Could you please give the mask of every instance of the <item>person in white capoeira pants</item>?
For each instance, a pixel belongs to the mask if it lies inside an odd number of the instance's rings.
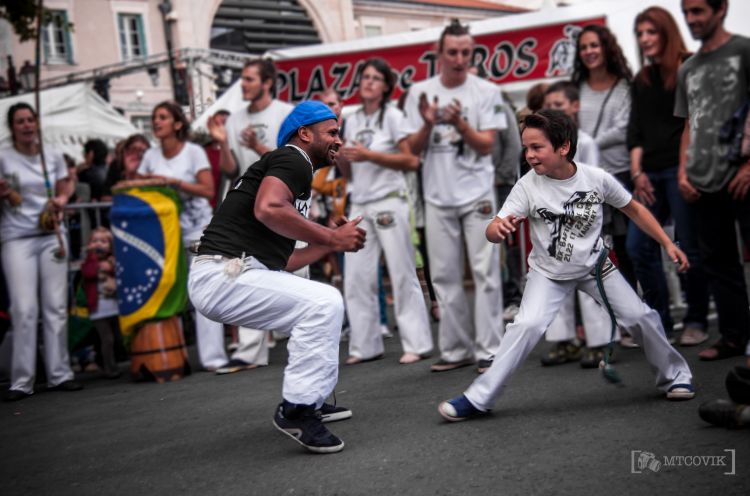
[[[575,163],[571,160],[576,151],[576,127],[571,118],[559,111],[544,109],[525,118],[522,139],[527,161],[532,168],[514,187],[497,216],[487,228],[486,238],[496,244],[514,231],[521,220],[529,217],[533,247],[529,260],[529,273],[520,309],[513,323],[509,324],[493,364],[485,374],[475,380],[463,394],[438,405],[439,413],[448,421],[460,421],[486,413],[492,408],[513,374],[537,343],[570,293],[580,288],[602,304],[608,300],[618,321],[643,348],[647,359],[656,377],[656,385],[671,400],[692,399],[695,394],[690,370],[685,360],[667,341],[658,313],[643,302],[612,263],[603,258],[600,281],[593,274],[606,247],[600,235],[605,202],[621,210],[635,223],[663,246],[670,258],[683,272],[688,266],[687,257],[669,238],[647,208],[636,201],[613,176],[598,168]],[[603,285],[604,292],[600,293],[597,284]]]
[[[191,300],[198,310],[214,321],[289,334],[288,364],[284,371],[283,398],[274,415],[274,426],[311,451],[319,453],[338,452],[345,444],[321,423],[351,417],[351,411],[324,403],[337,382],[339,341],[344,310],[342,297],[334,287],[287,273],[307,265],[332,251],[356,251],[364,245],[365,232],[357,227],[362,218],[346,222],[333,230],[308,220],[305,215],[310,205],[311,183],[314,169],[332,164],[341,143],[336,116],[323,103],[307,101],[298,105],[282,124],[277,142],[279,149],[266,154],[243,174],[229,193],[205,231],[190,273],[188,287]],[[310,243],[305,249],[295,249],[295,238]]]
[[[389,98],[396,84],[396,78],[388,64],[381,58],[372,58],[363,63],[360,79],[359,90],[362,106],[346,118],[343,125],[345,146],[337,163],[344,175],[351,177],[352,190],[350,216],[363,216],[361,227],[371,234],[367,246],[358,252],[345,254],[344,292],[350,323],[349,356],[346,364],[354,364],[383,357],[384,347],[379,322],[378,287],[378,268],[380,256],[384,252],[394,295],[395,315],[404,352],[400,359],[402,364],[414,363],[424,358],[434,347],[424,297],[416,271],[415,249],[412,243],[406,180],[402,171],[419,168],[419,159],[411,153],[402,130],[403,113],[389,104]]]
[[[224,127],[218,120],[210,119],[208,125],[209,130],[214,140],[220,144],[220,166],[224,173],[233,178],[240,176],[265,153],[275,149],[279,130],[283,121],[293,109],[293,105],[273,98],[273,88],[276,78],[276,72],[273,62],[267,59],[251,59],[245,63],[242,71],[240,83],[243,99],[248,105],[241,109],[233,109]],[[217,336],[204,347],[208,351],[201,355],[202,360],[209,369],[215,369],[217,374],[225,374],[267,365],[269,360],[268,336],[266,332],[241,326],[238,330],[239,337],[238,348],[227,362],[223,336]]]
[[[411,86],[405,105],[405,129],[409,134],[409,145],[415,154],[424,154],[422,174],[425,205],[425,218],[427,245],[432,280],[440,308],[439,338],[440,358],[430,369],[435,372],[450,370],[478,362],[479,373],[487,369],[500,342],[503,330],[503,312],[498,246],[483,242],[482,231],[495,210],[494,171],[491,154],[497,130],[507,127],[500,94],[496,86],[468,72],[474,43],[467,28],[455,20],[442,32],[438,45],[439,75]],[[464,258],[463,236],[475,286],[475,296],[473,317],[463,286]]]
[[[578,290],[563,303],[557,316],[546,331],[546,340],[555,344],[552,348],[541,360],[543,365],[560,365],[577,359],[583,368],[596,368],[603,357],[605,347],[610,341],[610,318],[606,310],[585,292]],[[570,81],[559,81],[549,86],[545,91],[544,108],[560,110],[576,122],[580,104],[579,88]],[[599,150],[593,138],[587,133],[578,128],[577,137],[577,148],[574,158],[575,162],[595,166],[599,165]],[[583,350],[575,343],[576,336],[575,327],[575,304],[576,296],[579,303],[587,347]],[[619,332],[615,339],[619,340]]]

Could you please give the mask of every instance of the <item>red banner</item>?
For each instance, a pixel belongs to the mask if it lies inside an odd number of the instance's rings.
[[[426,79],[437,73],[436,41],[432,42],[296,59],[276,61],[278,76],[278,98],[287,101],[298,101],[313,98],[331,85],[343,96],[346,104],[356,103],[356,96],[362,64],[370,57],[383,57],[398,75],[398,86],[392,95],[395,99],[414,82]],[[589,24],[605,24],[605,17],[584,20],[474,36],[475,46],[472,65],[482,65],[487,72],[489,80],[498,83],[505,83],[568,75],[572,72],[575,56],[576,38],[582,26]]]

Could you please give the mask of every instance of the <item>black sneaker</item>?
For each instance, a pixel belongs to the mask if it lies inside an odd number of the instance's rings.
[[[320,412],[315,410],[314,406],[298,405],[288,408],[285,416],[284,403],[278,405],[273,420],[274,426],[280,431],[314,453],[333,453],[341,451],[344,447],[344,442],[334,435],[323,425]]]
[[[732,429],[738,429],[743,427],[742,416],[743,409],[750,407],[743,405],[738,405],[723,399],[720,399],[702,403],[699,408],[699,415],[701,419],[714,425]]]
[[[351,410],[344,407],[324,403],[318,411],[320,414],[322,423],[326,423],[343,420],[351,418],[353,414]]]
[[[581,348],[571,341],[562,341],[554,344],[547,354],[541,358],[542,365],[547,366],[559,365],[581,359]]]

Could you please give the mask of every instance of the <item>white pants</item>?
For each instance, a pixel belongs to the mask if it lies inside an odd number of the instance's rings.
[[[427,354],[432,350],[433,344],[424,296],[416,271],[414,247],[411,240],[411,230],[409,222],[409,206],[406,199],[397,197],[383,199],[365,204],[352,204],[350,214],[351,219],[362,215],[363,219],[359,226],[368,232],[367,244],[357,252],[345,253],[344,293],[350,322],[349,356],[367,359],[384,353],[383,339],[381,334],[378,295],[378,268],[381,252],[384,252],[394,295],[395,316],[404,353]]]
[[[53,254],[58,248],[58,241],[54,235],[42,236],[5,241],[2,245],[2,262],[10,297],[10,313],[12,324],[13,348],[11,367],[11,389],[32,393],[35,379],[37,346],[37,328],[40,312],[43,325],[44,355],[48,386],[52,387],[74,378],[69,362],[67,331],[67,286],[68,259],[57,260]]]
[[[611,320],[607,310],[586,293],[578,289],[577,293],[581,309],[581,314],[586,340],[586,346],[590,348],[605,346],[611,341]],[[576,336],[575,329],[575,292],[571,292],[561,305],[559,312],[546,331],[546,341],[556,342],[573,340]],[[615,340],[619,340],[619,332],[616,328],[615,335]]]
[[[262,366],[268,365],[269,361],[269,337],[266,331],[239,326],[238,331],[238,347],[231,355],[232,359],[238,359],[244,362]],[[301,277],[309,279],[309,266],[305,266],[294,272],[295,275]],[[304,242],[296,241],[295,249],[305,248],[308,245]]]
[[[211,320],[205,316],[196,308],[195,316],[196,336],[196,341],[200,363],[203,368],[211,370],[218,368],[227,363],[228,360],[225,349],[224,328],[222,323]],[[193,261],[196,255],[188,250],[188,269],[192,271]],[[184,240],[185,246],[189,246],[189,241]]]
[[[439,346],[442,359],[453,362],[471,358],[487,359],[494,355],[499,345],[503,332],[503,307],[499,261],[499,249],[497,245],[486,240],[485,231],[495,212],[494,194],[491,190],[483,199],[461,207],[438,207],[429,203],[425,204],[427,247],[432,281],[440,308],[441,316],[439,327]],[[472,324],[471,313],[463,285],[464,265],[464,249],[462,234],[464,239],[475,286],[474,322]],[[476,338],[472,338],[472,328]]]
[[[593,276],[567,281],[553,281],[531,268],[529,273],[519,313],[513,323],[509,324],[491,368],[472,383],[465,393],[472,404],[483,410],[491,410],[512,375],[535,346],[565,300],[577,288],[592,296],[596,301],[604,305]],[[604,277],[604,288],[619,324],[631,334],[635,341],[643,347],[647,360],[655,372],[656,387],[665,391],[673,384],[691,383],[691,373],[685,360],[669,343],[664,333],[659,314],[644,303],[632,289],[620,273],[615,270]]]
[[[235,278],[224,274],[227,258],[214,256],[198,256],[192,264],[188,284],[191,301],[199,312],[217,322],[271,331],[278,331],[290,336],[288,345],[289,361],[285,369],[282,394],[284,399],[292,403],[320,406],[333,390],[338,377],[338,348],[344,309],[342,296],[335,288],[281,271],[270,271],[252,257],[245,258],[245,270]]]

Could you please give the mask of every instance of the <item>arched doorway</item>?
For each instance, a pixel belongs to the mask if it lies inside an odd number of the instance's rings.
[[[260,55],[271,49],[308,45],[320,43],[320,37],[305,8],[296,0],[222,0],[211,25],[210,48],[213,49]],[[220,93],[239,76],[237,70],[215,68],[217,72],[217,83]]]

